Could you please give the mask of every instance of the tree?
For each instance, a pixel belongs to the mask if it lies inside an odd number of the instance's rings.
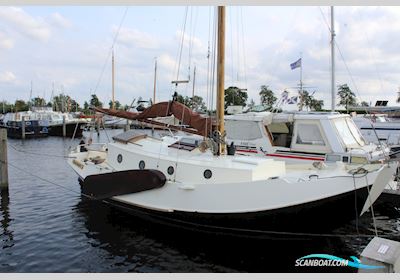
[[[86,100],[84,103],[84,107],[83,110],[84,114],[89,114],[90,110],[89,109],[89,104]]]
[[[177,94],[176,97],[176,101],[188,107],[190,107],[190,100],[187,96],[183,96],[179,94]]]
[[[91,106],[98,107],[102,107],[103,105],[98,98],[96,94],[92,94],[91,97],[90,102],[89,102]]]
[[[225,90],[225,110],[228,106],[233,105],[245,106],[248,97],[247,92],[246,92],[242,90],[237,87],[230,87],[226,89]]]
[[[338,86],[338,91],[337,95],[339,96],[340,100],[338,105],[340,106],[341,105],[345,106],[345,107],[348,112],[348,108],[351,106],[357,106],[357,104],[355,95],[351,90],[347,84],[343,84]]]
[[[369,107],[369,103],[365,101],[362,101],[361,104],[361,106],[365,107]],[[397,102],[399,102],[398,100]]]
[[[15,111],[19,112],[20,111],[28,111],[29,107],[27,103],[23,100],[16,100],[15,103]]]
[[[53,97],[53,101],[54,109],[57,111],[65,112],[70,111],[79,111],[80,109],[80,107],[78,103],[68,95],[62,94],[61,94]]]
[[[3,101],[1,102],[0,103],[0,112],[6,114],[4,113],[12,112],[12,104],[7,103],[9,102]]]
[[[46,101],[42,98],[40,97],[36,97],[31,100],[32,105],[37,107],[41,107],[46,105]]]
[[[259,93],[262,105],[265,105],[272,108],[277,99],[274,94],[272,90],[268,89],[268,86],[262,85],[260,89],[262,90]]]
[[[311,109],[310,110],[318,111],[321,110],[324,103],[323,100],[318,100],[313,96],[315,92],[314,91],[311,95],[307,90],[303,90],[302,92],[299,91],[300,100],[299,103],[299,110],[301,111],[303,108],[304,106],[307,110]]]
[[[114,103],[116,111],[117,109],[118,111],[121,107],[121,105],[119,101],[115,100]],[[112,100],[110,100],[109,103],[109,108],[112,109]]]
[[[310,104],[310,109],[316,111],[321,111],[322,108],[324,104],[324,101],[322,100],[318,100],[313,97],[312,98]]]
[[[190,105],[188,107],[192,109],[194,111],[199,112],[199,111],[203,112],[207,110],[207,108],[204,101],[202,97],[195,95],[193,97],[189,98],[190,99],[186,102]]]

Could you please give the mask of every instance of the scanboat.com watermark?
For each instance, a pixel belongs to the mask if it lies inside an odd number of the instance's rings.
[[[347,266],[355,268],[366,269],[379,269],[384,267],[382,266],[374,266],[362,264],[360,260],[354,256],[349,257],[353,260],[348,260],[335,256],[327,254],[312,254],[300,258],[295,261],[295,266],[298,267],[334,267]]]

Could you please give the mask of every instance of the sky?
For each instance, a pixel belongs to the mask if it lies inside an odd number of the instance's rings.
[[[17,99],[29,99],[32,84],[32,97],[39,96],[49,100],[54,89],[54,94],[66,93],[82,104],[90,99],[90,94],[94,93],[107,105],[111,97],[111,49],[114,45],[115,63],[115,98],[123,104],[129,104],[140,96],[145,100],[153,97],[154,63],[157,59],[157,80],[156,101],[169,100],[176,89],[180,94],[192,96],[194,71],[196,66],[195,93],[211,104],[210,76],[212,72],[208,53],[213,54],[213,39],[214,7],[176,6],[103,6],[30,6],[4,7],[0,8],[0,100],[13,102]],[[331,108],[331,89],[330,32],[330,8],[309,6],[294,7],[254,6],[232,6],[226,8],[226,54],[225,87],[234,86],[247,89],[249,97],[259,104],[260,85],[267,85],[279,97],[283,90],[288,90],[291,97],[295,95],[300,76],[300,69],[291,70],[289,64],[302,57],[303,82],[317,99],[324,99],[324,108]],[[389,105],[395,105],[399,89],[400,55],[400,7],[335,7],[336,54],[336,85],[347,83],[356,94],[359,102],[365,101],[374,105],[376,100],[389,100]],[[181,84],[176,88],[170,81],[178,79],[190,81],[186,84]]]

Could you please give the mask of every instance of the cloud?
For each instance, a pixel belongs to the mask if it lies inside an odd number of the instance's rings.
[[[14,47],[14,40],[9,37],[8,36],[5,32],[0,31],[0,49],[10,49]]]
[[[68,28],[72,27],[72,23],[66,18],[57,12],[50,15],[50,22],[51,22],[58,27],[63,28]]]
[[[117,40],[117,42],[122,44],[128,47],[136,47],[144,49],[154,49],[158,47],[159,43],[157,39],[149,34],[138,30],[133,28],[121,28],[118,35]],[[113,26],[112,30],[115,35],[118,29],[116,26]]]
[[[0,72],[0,82],[7,83],[12,83],[16,81],[16,77],[13,72],[9,71],[3,71],[5,72]]]
[[[39,17],[34,17],[25,12],[23,9],[15,7],[0,7],[0,19],[4,22],[8,23],[9,26],[17,31],[22,34],[36,40],[43,41],[47,41],[51,35],[51,31],[49,25],[45,22],[43,18]]]

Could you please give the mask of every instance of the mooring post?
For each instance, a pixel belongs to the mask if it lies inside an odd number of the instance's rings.
[[[62,134],[63,132],[63,137],[66,137],[66,118],[64,114],[63,116],[63,125],[62,130],[63,128]]]
[[[25,133],[26,128],[25,123],[25,116],[22,116],[21,120],[22,128],[21,126],[22,132],[22,136],[21,134],[22,139],[25,139],[26,136]]]
[[[0,128],[0,189],[7,189],[8,187],[8,170],[7,151],[7,130],[3,128]]]
[[[126,125],[125,124],[124,128],[125,133],[126,131],[130,130],[130,126],[129,121],[127,118]]]
[[[100,116],[97,116],[97,124],[96,125],[97,135],[100,136],[100,123],[101,119],[100,121]]]

